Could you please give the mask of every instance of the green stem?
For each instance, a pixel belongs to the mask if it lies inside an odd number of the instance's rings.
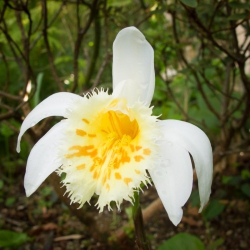
[[[139,196],[138,192],[134,192],[134,200],[135,198],[133,209],[133,219],[134,223],[136,240],[137,248],[141,250],[150,250],[151,248],[149,241],[147,239],[144,229],[142,213],[141,207],[139,201]]]

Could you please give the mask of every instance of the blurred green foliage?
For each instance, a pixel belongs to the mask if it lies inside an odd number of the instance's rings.
[[[14,246],[15,248],[23,244],[24,243],[32,240],[31,238],[26,235],[28,234],[23,233],[15,232],[7,230],[0,230],[0,247],[5,247],[4,249],[10,249],[6,247],[11,247],[13,249]]]
[[[204,250],[205,248],[205,247],[201,240],[197,237],[187,233],[179,233],[163,243],[158,249],[159,250]]]

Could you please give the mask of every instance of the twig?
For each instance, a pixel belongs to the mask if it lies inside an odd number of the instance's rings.
[[[91,57],[91,58],[87,71],[85,78],[85,83],[83,87],[89,87],[91,86],[90,81],[91,83],[91,78],[94,72],[97,60],[99,54],[101,37],[101,31],[100,20],[98,12],[98,10],[96,14],[95,13],[94,26],[94,42],[93,51]]]
[[[91,6],[89,18],[84,28],[81,28],[80,26],[80,22],[78,21],[77,34],[77,38],[75,42],[75,46],[73,63],[74,79],[74,81],[73,86],[71,92],[75,92],[76,89],[78,85],[78,60],[81,44],[83,38],[87,32],[95,16],[96,12],[96,8],[99,0],[93,0],[93,2]],[[77,14],[77,18],[79,19],[79,10],[78,8]]]
[[[13,109],[9,106],[5,104],[0,102],[0,107],[8,110],[9,111]]]
[[[107,52],[107,53],[99,69],[93,84],[92,89],[97,87],[100,81],[101,76],[107,64],[110,60],[112,56],[111,54]]]
[[[192,71],[193,75],[195,78],[197,85],[198,88],[207,106],[214,115],[219,119],[220,119],[220,117],[219,115],[211,104],[206,95],[204,91],[198,75],[193,67],[189,64],[182,51],[180,47],[178,50],[178,51],[181,58],[187,67]],[[177,44],[180,44],[176,27],[176,21],[175,14],[173,11],[172,15],[173,27],[173,31],[175,39]]]
[[[0,90],[0,96],[3,96],[10,99],[20,101],[23,99],[21,97],[10,94]]]
[[[191,22],[190,23],[194,29],[200,31],[208,40],[212,42],[212,44],[223,52],[228,56],[234,60],[238,62],[242,62],[242,58],[232,52],[224,46],[220,45],[214,38],[212,33],[205,27],[198,17],[195,9],[189,8],[186,5],[182,4],[182,5],[186,11],[186,12],[189,17]]]
[[[66,0],[63,0],[63,2],[57,11],[56,13],[55,11],[55,15],[54,15],[49,23],[48,25],[47,23],[47,29],[52,25],[58,16],[61,12],[63,8],[63,7],[65,4]],[[30,46],[30,49],[32,49],[43,35],[43,32],[41,32],[34,40]],[[41,21],[42,22],[43,17],[42,15],[40,22],[39,20],[39,25]]]
[[[43,35],[44,39],[45,46],[47,51],[48,55],[49,62],[52,74],[55,80],[60,91],[63,91],[63,85],[58,76],[56,70],[54,63],[53,55],[51,51],[48,39],[47,30],[48,27],[47,22],[47,0],[43,0],[42,9],[42,14],[44,21]]]

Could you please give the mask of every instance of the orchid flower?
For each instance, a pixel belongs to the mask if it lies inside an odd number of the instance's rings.
[[[159,120],[158,117],[152,115],[152,109],[150,105],[155,88],[154,53],[151,46],[140,31],[134,27],[128,27],[119,32],[113,44],[113,91],[111,95],[102,89],[93,91],[83,96],[64,92],[54,94],[43,101],[29,113],[22,124],[18,138],[17,152],[20,152],[20,140],[25,131],[46,117],[55,116],[61,116],[65,118],[49,130],[33,147],[28,158],[24,182],[26,194],[29,197],[54,170],[59,174],[66,173],[66,177],[62,181],[72,202],[77,202],[81,206],[86,202],[90,202],[91,197],[95,194],[99,196],[96,205],[101,213],[106,205],[111,210],[110,202],[114,201],[119,209],[123,199],[133,203],[133,193],[141,189],[141,184],[146,185],[153,182],[171,221],[176,225],[180,222],[183,214],[182,208],[191,194],[193,179],[193,173],[190,155],[192,155],[198,178],[199,192],[201,205],[200,210],[204,207],[210,197],[212,177],[212,151],[210,142],[204,132],[197,127],[189,123],[176,120]]]

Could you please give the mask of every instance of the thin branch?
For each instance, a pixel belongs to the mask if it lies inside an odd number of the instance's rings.
[[[73,86],[72,88],[72,92],[76,92],[75,91],[78,85],[78,59],[80,51],[80,49],[83,37],[84,37],[90,27],[91,24],[95,16],[96,12],[96,8],[99,0],[93,0],[92,6],[91,6],[89,18],[84,28],[80,28],[80,23],[77,30],[77,38],[75,44],[74,57],[73,62],[74,80]],[[79,12],[77,12],[78,17],[79,16]]]
[[[233,38],[232,41],[233,48],[236,50],[236,54],[240,57],[241,56],[240,51],[238,40],[238,39],[235,28],[235,21],[231,20],[228,22],[230,23],[232,38]],[[226,8],[228,17],[230,17],[231,13],[231,8],[228,3],[228,1],[226,1]]]
[[[10,43],[14,45],[17,50],[20,54],[23,60],[27,63],[28,63],[26,58],[22,51],[18,45],[12,38],[9,34],[7,30],[7,26],[4,20],[3,21],[5,28],[4,30],[1,26],[0,28],[3,32],[4,33],[6,38]],[[15,51],[14,53],[13,51],[14,56],[16,55]]]
[[[10,83],[10,73],[8,63],[4,54],[2,54],[2,58],[5,66],[6,78],[6,83],[3,89],[5,91],[7,90]],[[1,47],[0,49],[1,51]]]
[[[0,19],[0,23],[1,23],[4,17],[5,12],[7,8],[7,4],[5,0],[5,3],[1,12]]]
[[[2,21],[3,22],[4,28],[0,27],[0,30],[2,30],[4,34],[10,48],[15,59],[15,61],[18,65],[21,70],[24,71],[24,67],[23,62],[22,62],[20,57],[17,54],[13,45],[12,39],[9,35],[8,33],[8,29],[4,18]],[[18,51],[21,51],[19,50],[21,49],[17,48]]]
[[[17,7],[15,7],[11,5],[9,0],[4,0],[7,6],[11,9],[18,11],[23,11],[23,9],[21,5],[20,7],[17,3]]]
[[[204,72],[199,71],[200,74],[205,81],[208,87],[209,85],[210,89],[212,88],[216,91],[217,91],[223,95],[231,99],[239,101],[241,100],[239,99],[238,98],[226,93],[219,89],[214,86],[206,77],[204,73]]]
[[[1,114],[0,117],[0,121],[4,120],[9,119],[19,114],[16,112],[28,102],[21,102],[17,107],[8,112],[4,114]]]
[[[28,82],[30,79],[29,54],[30,50],[29,49],[30,35],[31,37],[32,22],[29,10],[24,6],[23,7],[24,11],[28,16],[29,22],[29,26],[28,35],[26,36],[24,27],[22,21],[21,16],[21,12],[19,11],[15,11],[17,22],[18,25],[21,32],[21,34],[23,46],[24,55],[26,60],[25,75],[24,79],[25,83],[23,89],[23,93],[27,92],[26,91],[27,86]]]
[[[62,91],[64,90],[63,85],[58,76],[56,70],[56,66],[55,68],[54,62],[53,55],[51,51],[48,39],[47,30],[48,29],[47,20],[48,16],[47,11],[47,0],[43,0],[42,9],[42,15],[44,19],[44,23],[43,34],[45,46],[47,51],[48,55],[49,62],[52,74],[55,80],[60,91]]]
[[[150,14],[149,14],[146,16],[141,20],[134,25],[137,27],[137,28],[151,17],[153,17],[151,16],[155,14],[155,11],[151,11]]]
[[[97,60],[99,54],[101,38],[101,32],[100,19],[97,10],[97,14],[95,15],[94,26],[94,44],[90,62],[88,67],[87,72],[85,76],[85,82],[84,87],[88,87],[90,86],[91,78],[94,72]]]
[[[212,44],[223,52],[228,56],[234,60],[238,62],[242,62],[242,57],[240,57],[226,48],[226,47],[221,45],[214,39],[213,35],[203,24],[198,17],[195,9],[189,8],[186,5],[182,4],[182,5],[186,11],[186,12],[189,17],[191,22],[190,23],[194,29],[202,33],[208,40],[212,42]]]
[[[168,81],[163,79],[161,75],[159,74],[161,78],[166,84],[167,90],[163,89],[160,90],[164,92],[165,92],[170,95],[171,98],[174,102],[178,108],[181,112],[184,117],[184,120],[187,121],[191,121],[195,122],[195,123],[200,125],[201,127],[205,127],[207,126],[203,123],[199,122],[199,121],[194,119],[190,117],[189,116],[182,107],[181,105],[175,97],[175,96],[172,91],[169,85],[169,82]]]
[[[198,88],[207,106],[214,115],[219,119],[220,119],[220,117],[219,115],[212,105],[209,101],[204,91],[198,75],[196,71],[188,62],[183,53],[181,48],[179,46],[178,51],[180,56],[183,61],[188,68],[192,71],[193,75],[195,78],[197,85]],[[175,16],[176,16],[174,12],[172,14],[173,27],[173,31],[175,39],[177,44],[180,44],[180,39],[179,41],[176,25],[176,20]]]
[[[110,60],[112,56],[111,54],[107,53],[100,67],[95,79],[93,84],[92,89],[97,87],[99,84],[101,76],[107,64]]]
[[[237,23],[234,25],[228,28],[219,29],[217,30],[211,31],[211,35],[212,34],[220,33],[224,31],[229,31],[233,29],[235,29],[244,22],[247,20],[245,19],[243,20],[238,23]]]
[[[105,48],[107,52],[109,49],[109,35],[108,20],[109,15],[107,7],[107,0],[104,0],[103,7],[102,11],[103,9],[104,22],[104,34],[105,40],[104,38],[105,44]]]
[[[55,13],[53,17],[49,23],[48,25],[47,23],[47,29],[51,27],[51,26],[57,18],[58,16],[61,12],[65,4],[66,0],[63,0],[63,2],[59,8]],[[43,35],[43,32],[41,32],[34,40],[30,46],[30,49],[32,49]],[[43,17],[42,15],[40,22],[39,23],[42,21]]]
[[[210,30],[213,24],[215,16],[216,16],[216,14],[220,7],[222,2],[220,1],[216,4],[215,9],[209,22],[208,26],[208,30]]]
[[[11,107],[5,104],[0,102],[0,107],[8,110],[9,111],[13,110],[12,109]]]
[[[15,100],[18,101],[22,100],[22,98],[18,96],[13,95],[0,90],[0,96],[3,96],[9,99]]]
[[[221,124],[224,125],[227,121],[228,118],[229,120],[229,117],[227,116],[230,100],[227,96],[223,95],[222,97],[222,101],[221,118]],[[224,82],[223,87],[223,92],[228,94],[229,93],[230,79],[230,75],[232,64],[231,62],[228,62],[226,66],[226,73]],[[225,126],[221,126],[223,127]]]

